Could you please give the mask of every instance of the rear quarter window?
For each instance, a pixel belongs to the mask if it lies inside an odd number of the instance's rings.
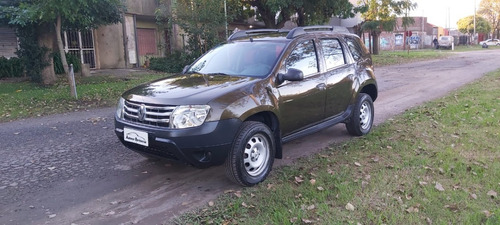
[[[346,37],[345,39],[348,47],[355,61],[357,61],[361,59],[367,52],[366,48],[363,45],[362,46],[358,40],[351,37]]]

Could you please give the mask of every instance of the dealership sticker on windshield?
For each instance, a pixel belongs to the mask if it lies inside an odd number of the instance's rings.
[[[146,146],[148,146],[148,133],[146,132],[135,130],[134,129],[124,128],[124,139],[125,141],[141,145]]]

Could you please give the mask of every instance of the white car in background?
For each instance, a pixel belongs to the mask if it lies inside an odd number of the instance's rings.
[[[438,40],[438,44],[439,48],[453,49],[452,48],[452,46],[454,41],[454,37],[452,36],[440,36]]]
[[[481,45],[487,44],[485,45],[493,45],[500,46],[500,40],[498,39],[488,39],[486,40],[479,43]]]

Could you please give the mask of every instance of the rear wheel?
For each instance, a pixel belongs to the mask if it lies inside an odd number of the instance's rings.
[[[353,111],[349,120],[346,124],[346,128],[351,135],[360,136],[368,134],[371,130],[373,124],[374,112],[373,102],[370,96],[364,93],[360,93],[357,98]]]
[[[271,171],[275,155],[275,145],[272,133],[268,126],[260,122],[252,121],[248,121],[243,123],[236,137],[225,163],[225,168],[227,177],[237,183],[244,186],[252,186],[265,180],[270,171]]]

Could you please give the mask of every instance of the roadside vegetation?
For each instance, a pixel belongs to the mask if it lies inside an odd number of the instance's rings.
[[[455,47],[454,51],[459,52],[476,51],[484,51],[500,49],[500,46],[488,46],[488,48],[482,48],[482,46],[480,45],[462,45],[458,46],[455,46]]]
[[[0,115],[0,122],[8,121],[22,118],[42,116],[51,114],[68,112],[85,110],[95,108],[115,105],[121,93],[128,89],[145,82],[168,76],[168,74],[139,74],[141,75],[118,76],[107,75],[86,77],[79,77],[77,80],[77,88],[78,98],[77,100],[69,95],[69,88],[64,76],[59,77],[59,81],[56,85],[49,87],[45,87],[29,82],[0,82]]]
[[[500,189],[500,79],[500,70],[483,77],[478,81],[452,93],[448,96],[409,110],[379,126],[368,136],[333,145],[319,153],[299,160],[292,165],[276,168],[265,182],[255,187],[238,190],[228,190],[220,197],[197,211],[183,215],[174,222],[178,224],[500,224],[500,200],[498,194]]]
[[[427,60],[444,58],[449,56],[455,52],[480,51],[484,51],[500,49],[500,46],[489,46],[488,48],[484,48],[480,45],[469,45],[465,46],[461,45],[459,46],[455,46],[454,50],[442,49],[432,49],[416,50],[404,51],[383,51],[378,55],[372,55],[373,62],[375,67],[382,66],[407,63]]]
[[[410,52],[406,51],[383,51],[378,55],[372,55],[373,62],[375,67],[382,66],[390,65],[407,63],[426,60],[443,58],[449,56],[449,52],[430,49],[426,49],[424,50],[410,50]]]

